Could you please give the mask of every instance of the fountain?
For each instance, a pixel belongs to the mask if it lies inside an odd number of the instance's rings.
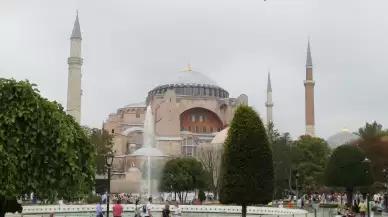
[[[148,105],[146,112],[144,123],[143,138],[143,147],[135,151],[131,156],[134,156],[147,157],[147,171],[148,169],[147,186],[148,196],[151,197],[151,157],[168,157],[168,155],[164,155],[161,151],[156,148],[155,131],[155,124],[153,116],[151,107],[149,106]]]

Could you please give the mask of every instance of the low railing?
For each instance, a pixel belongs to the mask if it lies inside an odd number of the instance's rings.
[[[65,205],[29,206],[23,206],[23,215],[43,215],[53,213],[56,215],[66,214],[64,215],[68,216],[76,212],[78,216],[79,213],[93,213],[94,217],[96,210],[96,205]],[[253,215],[257,215],[276,216],[280,215],[286,217],[309,217],[307,210],[297,209],[280,208],[270,207],[264,207],[248,206],[247,209],[247,213]],[[180,208],[183,213],[194,213],[201,214],[199,213],[220,214],[241,214],[241,206],[226,206],[204,205],[181,205]],[[125,213],[133,213],[135,209],[135,205],[131,204],[123,204],[123,208]],[[161,212],[165,205],[158,205],[154,204],[152,208],[152,212]],[[171,206],[170,209],[173,213],[175,210],[175,206]],[[106,211],[106,205],[102,205],[103,211]],[[111,211],[113,207],[113,203],[110,207]]]

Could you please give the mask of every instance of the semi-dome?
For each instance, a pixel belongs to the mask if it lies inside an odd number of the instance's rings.
[[[213,139],[211,143],[212,144],[223,144],[225,141],[228,135],[228,133],[229,127],[228,127],[224,129],[216,134],[216,135]]]
[[[352,142],[359,139],[360,137],[354,134],[349,132],[347,128],[344,128],[342,131],[331,136],[327,139],[327,142],[332,149],[334,149],[344,144]]]
[[[229,93],[224,89],[218,86],[217,83],[210,78],[206,75],[200,72],[191,70],[190,65],[187,70],[178,72],[173,75],[171,80],[166,82],[162,85],[158,86],[149,92],[147,98],[147,103],[151,96],[160,94],[164,94],[168,90],[174,90],[177,95],[186,96],[216,97],[221,99],[224,98],[229,98]]]

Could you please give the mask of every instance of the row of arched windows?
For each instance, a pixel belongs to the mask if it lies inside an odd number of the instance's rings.
[[[208,133],[219,132],[220,130],[219,128],[215,129],[213,126],[207,127],[209,126],[191,126],[191,125],[186,128],[182,125],[181,127],[181,131],[188,131],[196,133]]]
[[[180,86],[176,87],[161,87],[149,92],[149,96],[152,95],[159,94],[163,94],[169,89],[174,89],[177,95],[184,95],[203,96],[214,96],[220,98],[228,98],[230,94],[226,91],[219,88],[209,87],[200,87],[184,86],[178,87]]]

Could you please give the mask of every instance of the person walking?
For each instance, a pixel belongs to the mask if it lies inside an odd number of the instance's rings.
[[[165,207],[162,211],[162,217],[170,217],[170,214],[169,205],[165,205]]]
[[[123,206],[119,203],[122,201],[118,200],[117,200],[115,205],[113,207],[113,216],[116,217],[122,217],[123,210]]]
[[[365,217],[365,216],[367,209],[367,204],[363,201],[365,200],[361,200],[361,202],[359,204],[359,209],[361,217]]]
[[[143,212],[146,214],[143,216],[148,217],[152,217],[152,211],[151,213],[152,205],[152,197],[149,197],[147,204],[143,206]]]
[[[140,213],[139,200],[140,199],[136,199],[135,204],[135,208],[134,213],[135,215],[133,216],[137,217],[141,217]]]
[[[96,217],[103,217],[102,206],[101,205],[101,201],[97,204],[96,211]]]
[[[175,211],[174,216],[176,217],[178,217],[182,216],[182,212],[180,206],[179,208],[179,204],[178,201],[175,205]]]

